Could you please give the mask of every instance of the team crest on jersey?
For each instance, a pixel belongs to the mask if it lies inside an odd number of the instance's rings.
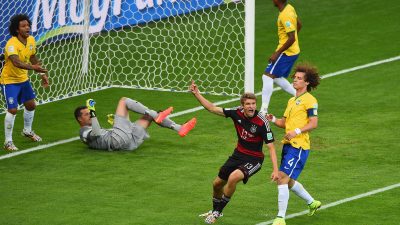
[[[299,99],[297,100],[296,101],[296,105],[299,105],[301,102],[301,100]]]
[[[9,46],[8,48],[8,52],[14,52],[15,50],[14,46]]]
[[[14,102],[14,98],[13,97],[9,97],[8,100],[9,104],[13,104]]]
[[[31,52],[33,49],[33,45],[31,44],[29,48]]]
[[[286,21],[285,23],[286,27],[290,27],[291,25],[290,21]]]
[[[251,133],[255,133],[257,129],[257,126],[256,125],[252,125],[250,129],[250,130]]]

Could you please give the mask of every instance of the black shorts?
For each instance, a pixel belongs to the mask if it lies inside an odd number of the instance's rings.
[[[220,169],[218,176],[220,178],[223,180],[227,181],[231,173],[237,169],[241,170],[243,172],[244,176],[243,183],[246,184],[249,178],[260,170],[263,162],[263,158],[260,158],[251,156],[235,151],[228,159],[225,163]]]

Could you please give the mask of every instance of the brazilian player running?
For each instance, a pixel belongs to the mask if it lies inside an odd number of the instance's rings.
[[[267,119],[279,127],[285,129],[285,135],[282,141],[283,145],[282,156],[279,174],[280,178],[278,181],[278,205],[279,211],[276,219],[274,220],[273,225],[285,225],[285,216],[288,204],[289,196],[289,190],[293,192],[307,203],[310,211],[308,215],[311,216],[315,213],[317,209],[321,207],[321,202],[314,199],[297,180],[304,167],[310,151],[310,143],[309,132],[317,127],[318,121],[317,113],[318,105],[316,98],[309,93],[313,89],[319,85],[320,79],[316,68],[307,64],[300,64],[295,67],[295,72],[293,76],[293,86],[296,90],[296,96],[289,99],[283,118],[278,119],[272,114],[267,114]]]
[[[245,185],[249,178],[260,170],[264,159],[264,155],[262,151],[264,141],[268,147],[273,170],[271,179],[275,181],[278,179],[278,172],[277,159],[274,144],[274,138],[268,122],[264,116],[256,110],[256,96],[252,93],[247,93],[243,94],[240,100],[241,106],[231,109],[218,107],[214,105],[202,96],[193,80],[190,89],[195,97],[205,109],[217,115],[231,118],[236,129],[238,140],[237,145],[232,154],[221,168],[217,176],[213,182],[213,209],[208,212],[201,215],[205,217],[205,222],[211,224],[215,222],[217,218],[222,217],[222,211],[234,194],[237,184],[242,181]]]

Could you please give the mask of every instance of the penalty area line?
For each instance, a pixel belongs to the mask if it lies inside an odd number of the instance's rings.
[[[324,205],[323,204],[319,210],[321,210],[336,206],[342,204],[359,199],[366,197],[383,192],[400,187],[400,183],[399,183],[392,185],[388,186],[378,189],[368,192],[351,197],[340,200]],[[285,217],[285,219],[293,218],[307,214],[309,211],[307,210],[296,213],[292,214],[291,214]],[[273,220],[269,220],[271,221],[262,222],[255,225],[268,225],[273,223]]]
[[[394,57],[365,64],[327,74],[321,76],[321,79],[323,79],[344,74],[346,73],[355,71],[387,63],[395,61],[400,60],[400,56]],[[19,151],[10,153],[2,156],[0,156],[0,160],[31,152],[40,150],[54,146],[67,143],[74,141],[79,140],[79,137],[75,137],[63,140],[55,142],[48,144],[42,145],[24,150]],[[194,108],[175,113],[174,113],[169,116],[170,118],[190,113],[205,109],[201,106]],[[216,102],[215,101],[214,105],[221,105],[236,101],[237,101],[241,98],[237,97],[232,99]],[[278,87],[273,89],[274,92],[282,89]],[[255,94],[257,95],[261,95],[261,91]]]

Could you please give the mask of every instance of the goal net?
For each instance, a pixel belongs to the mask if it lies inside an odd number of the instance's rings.
[[[1,0],[0,6],[3,11],[0,26],[0,52],[4,54],[4,47],[9,37],[8,28],[10,16],[20,13],[28,14],[32,21],[31,31],[37,42],[37,55],[48,72],[51,84],[46,90],[41,87],[39,77],[30,71],[31,80],[37,95],[37,100],[39,104],[62,99],[98,90],[114,87],[174,91],[181,92],[187,91],[189,83],[193,79],[201,86],[201,90],[207,93],[222,95],[239,95],[244,91],[245,67],[245,2],[237,0],[184,0],[20,0]],[[4,107],[4,98],[0,101]]]

